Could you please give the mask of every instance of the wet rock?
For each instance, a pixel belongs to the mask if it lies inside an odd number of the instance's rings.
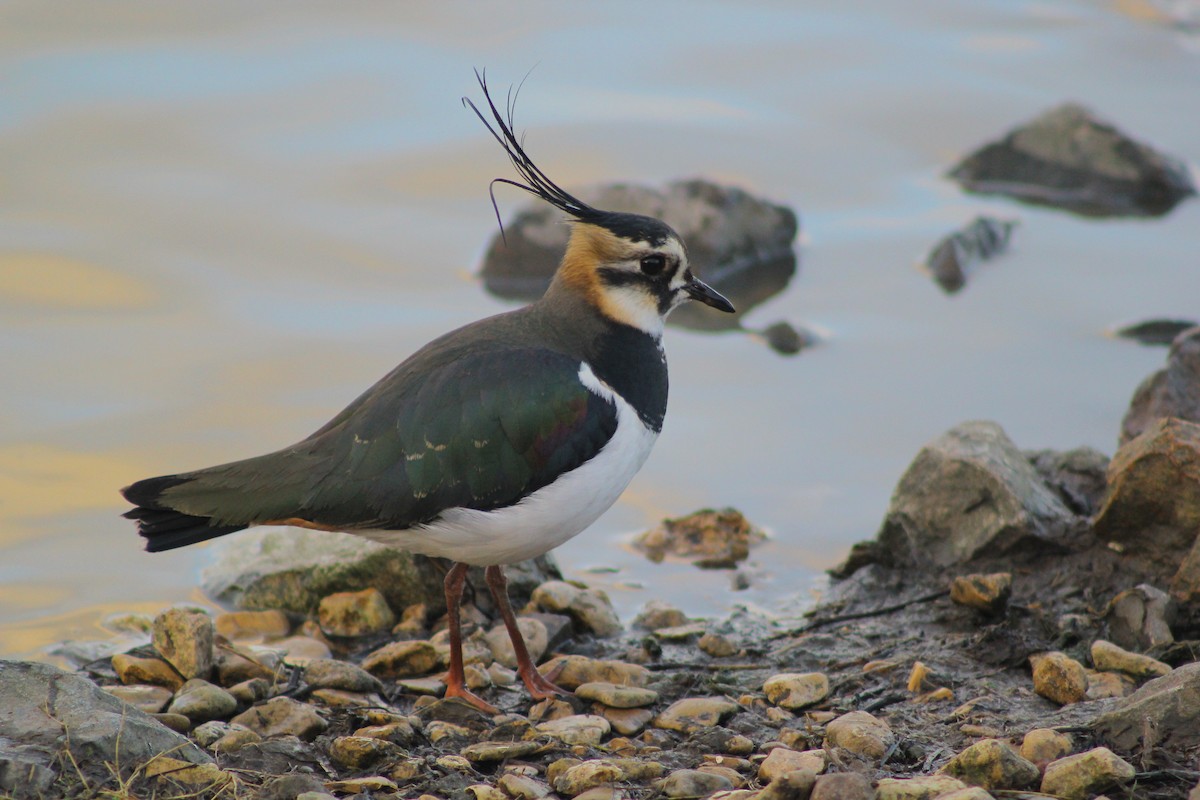
[[[620,708],[598,705],[593,710],[601,716],[608,720],[614,731],[623,736],[633,736],[642,731],[652,720],[655,712],[648,708]]]
[[[881,759],[894,742],[895,738],[888,724],[865,711],[853,711],[842,715],[829,722],[826,728],[825,742],[827,746],[838,747],[860,756],[872,759]]]
[[[305,665],[303,674],[305,682],[313,689],[334,689],[352,692],[379,692],[384,687],[378,678],[353,664],[335,659],[313,659]]]
[[[1183,331],[1172,341],[1165,367],[1148,376],[1136,389],[1122,423],[1120,444],[1124,445],[1142,434],[1161,418],[1172,417],[1192,422],[1200,422],[1200,326]]]
[[[329,745],[329,756],[339,766],[357,771],[367,769],[385,760],[393,760],[404,753],[395,744],[380,738],[357,736],[338,736]]]
[[[1144,651],[1157,646],[1169,644],[1175,640],[1169,623],[1175,615],[1174,602],[1168,594],[1148,584],[1142,584],[1132,589],[1124,591],[1115,596],[1108,607],[1106,614],[1110,637],[1114,643],[1131,650]]]
[[[293,735],[305,740],[310,740],[327,728],[328,724],[312,706],[299,702],[287,697],[276,697],[258,706],[253,707],[231,719],[231,724],[243,726],[264,737]]]
[[[656,717],[652,723],[658,728],[689,733],[705,728],[720,724],[724,719],[738,711],[740,707],[735,703],[723,698],[701,697],[678,699]]]
[[[756,800],[809,800],[816,780],[816,774],[806,770],[800,770],[785,774],[774,780],[756,795]]]
[[[706,796],[718,791],[734,789],[734,783],[728,777],[695,769],[681,769],[673,772],[657,784],[656,788],[669,798],[697,798]]]
[[[1177,336],[1187,330],[1200,326],[1200,322],[1193,320],[1165,319],[1152,319],[1119,327],[1113,333],[1118,337],[1131,339],[1145,345],[1170,345]]]
[[[1070,800],[1085,800],[1111,787],[1118,786],[1133,779],[1136,772],[1135,768],[1106,748],[1100,747],[1079,754],[1065,757],[1047,765],[1041,785],[1041,792]]]
[[[1012,232],[1017,224],[1015,220],[1002,220],[980,215],[963,228],[947,236],[938,242],[927,256],[925,263],[938,285],[949,295],[960,290],[978,262],[989,260],[1007,249]]]
[[[354,536],[294,528],[261,528],[240,534],[235,541],[219,545],[217,562],[202,572],[204,594],[227,606],[240,609],[273,609],[316,615],[321,598],[337,592],[356,591],[365,586],[378,586],[390,607],[396,609],[422,603],[433,609],[444,609],[444,596],[441,573],[425,558]],[[530,575],[536,583],[559,576],[552,561],[544,558],[506,567],[511,597],[520,604],[531,589]]]
[[[507,742],[485,741],[470,745],[463,749],[461,755],[472,762],[491,762],[524,757],[538,751],[542,745],[535,741],[513,741]]]
[[[1068,451],[1044,450],[1027,452],[1026,456],[1047,484],[1053,489],[1068,508],[1080,516],[1090,517],[1098,510],[1107,488],[1106,474],[1110,457],[1090,447],[1078,447]]]
[[[551,786],[531,776],[510,773],[499,775],[497,782],[497,787],[513,800],[542,800],[552,793]]]
[[[865,775],[855,772],[844,772],[817,776],[815,781],[810,800],[874,800],[874,791],[870,781]]]
[[[722,634],[711,632],[707,632],[697,640],[697,647],[706,654],[714,658],[726,658],[737,654],[738,648],[731,640]]]
[[[920,775],[909,778],[880,778],[876,790],[876,800],[930,800],[960,789],[967,788],[966,784],[954,777],[944,774],[933,774],[929,775]]]
[[[1034,689],[1036,693],[1060,705],[1064,705],[1081,701],[1085,698],[1087,690],[1087,675],[1083,665],[1063,653],[1056,651],[1034,655],[1030,659],[1032,668]]]
[[[1094,640],[1091,646],[1091,656],[1093,664],[1097,670],[1116,671],[1138,678],[1150,678],[1163,676],[1171,672],[1171,666],[1147,656],[1130,652],[1110,642],[1102,640]]]
[[[651,672],[641,665],[613,660],[593,659],[577,655],[557,656],[539,667],[539,671],[544,675],[554,675],[555,682],[564,689],[573,690],[586,683],[593,682],[604,682],[628,686],[645,687],[651,680]]]
[[[1050,544],[1066,544],[1077,521],[997,424],[989,422],[969,422],[960,424],[924,447],[903,475],[893,495],[877,542],[883,559],[896,566],[951,566],[984,555],[1002,555],[1031,539]]]
[[[1095,521],[1095,532],[1102,540],[1116,542],[1135,549],[1139,556],[1159,559],[1176,566],[1195,542],[1200,521],[1200,424],[1174,419],[1160,419],[1135,439],[1121,447],[1113,457],[1108,474],[1108,493]]]
[[[655,691],[641,687],[623,686],[605,682],[593,682],[580,685],[574,690],[577,697],[595,701],[614,708],[636,708],[651,705],[657,701],[659,695]]]
[[[751,547],[765,540],[765,534],[753,527],[738,510],[727,508],[717,511],[705,509],[683,517],[666,519],[657,527],[640,535],[633,542],[635,547],[645,553],[650,560],[659,562],[668,555],[689,561],[701,568],[731,568],[747,558]]]
[[[1200,726],[1196,725],[1196,709],[1200,707],[1200,661],[1175,668],[1169,675],[1149,681],[1131,695],[1121,700],[1115,708],[1099,716],[1092,725],[1117,751],[1128,752],[1144,748],[1169,746],[1184,748],[1200,746]]]
[[[606,594],[598,589],[582,589],[564,581],[549,581],[534,589],[529,602],[542,611],[566,613],[578,625],[600,637],[613,636],[621,632],[621,621]]]
[[[797,710],[820,702],[828,696],[830,689],[828,678],[822,673],[782,673],[769,678],[763,685],[763,690],[767,698],[771,703],[790,710]]]
[[[181,608],[171,608],[159,614],[154,620],[152,642],[156,651],[186,679],[197,678],[207,678],[212,671],[213,659],[214,628],[212,619],[206,614]]]
[[[957,165],[949,174],[968,191],[989,194],[1003,194],[1028,203],[1052,206],[1087,216],[1158,216],[1168,213],[1177,203],[1196,192],[1188,172],[1183,163],[1133,139],[1079,105],[1067,103],[1046,112],[1001,139],[974,152]]]
[[[383,595],[378,589],[372,587],[360,591],[338,592],[322,597],[318,607],[318,620],[322,631],[329,636],[354,637],[389,631],[396,622],[396,617]]]
[[[258,641],[285,638],[291,631],[291,624],[286,614],[279,609],[258,611],[236,611],[220,613],[214,619],[215,633],[232,641]]]
[[[797,771],[806,771],[817,775],[826,769],[826,759],[824,751],[798,751],[785,747],[775,747],[759,765],[757,776],[759,781],[763,783],[770,783],[784,776]]]
[[[177,692],[168,709],[168,713],[182,714],[190,719],[193,724],[226,717],[237,711],[238,702],[229,692],[202,679],[195,678],[186,682]]]
[[[130,685],[109,686],[103,687],[105,691],[136,708],[147,713],[156,713],[163,710],[172,697],[172,691],[163,687],[159,686],[134,684]]]
[[[439,662],[438,655],[433,645],[426,641],[400,641],[388,644],[368,654],[362,661],[362,668],[378,678],[389,679],[412,677],[426,674],[435,669]]]
[[[540,723],[536,727],[538,732],[558,740],[568,745],[578,745],[597,746],[611,731],[611,724],[599,715],[572,715],[571,716]]]
[[[517,625],[523,636],[526,646],[533,661],[537,663],[546,651],[549,641],[547,629],[543,622],[535,618],[522,616],[517,618]],[[517,660],[511,639],[505,626],[501,624],[494,627],[485,634],[485,641],[493,658],[501,664],[510,668],[517,668]]]
[[[334,792],[345,795],[356,796],[366,795],[370,797],[380,793],[395,792],[399,790],[399,786],[393,781],[382,776],[368,776],[328,782],[325,784],[325,788]]]
[[[1009,744],[998,739],[985,739],[970,746],[955,756],[942,768],[944,772],[969,784],[987,789],[1022,789],[1035,786],[1041,777],[1037,766],[1019,755]]]
[[[1072,739],[1069,735],[1047,728],[1039,728],[1027,732],[1022,741],[1019,752],[1021,757],[1034,764],[1041,770],[1049,763],[1070,754],[1074,747]]]
[[[983,574],[975,573],[954,578],[950,588],[950,597],[953,602],[991,614],[998,613],[1004,609],[1011,595],[1012,585],[1012,573],[1001,573]]]
[[[556,791],[569,796],[576,796],[592,788],[614,784],[624,778],[624,770],[613,761],[604,759],[586,761],[569,766],[561,774],[553,776],[548,769],[547,775]]]
[[[660,600],[652,600],[645,605],[632,622],[633,627],[651,631],[680,626],[687,623],[688,619],[682,610],[670,604]]]
[[[184,679],[164,661],[154,658],[145,658],[124,654],[117,654],[112,657],[112,665],[120,680],[126,684],[148,684],[165,687],[173,692],[184,684]]]

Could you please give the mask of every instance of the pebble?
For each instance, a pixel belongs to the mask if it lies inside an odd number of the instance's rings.
[[[477,628],[463,638],[462,646],[463,665],[494,663],[491,650],[485,639],[484,632]],[[428,641],[436,650],[439,665],[443,667],[448,666],[450,649],[448,629],[443,629],[432,636]]]
[[[477,800],[508,800],[507,796],[500,790],[492,786],[485,784],[475,784],[470,786],[466,787],[465,791]]]
[[[345,780],[333,781],[325,784],[326,788],[335,792],[348,795],[356,795],[389,792],[397,792],[400,788],[395,782],[382,776],[369,776]]]
[[[1034,689],[1036,693],[1060,705],[1078,702],[1085,699],[1087,690],[1087,675],[1083,665],[1063,653],[1055,651],[1031,656]]]
[[[922,775],[910,778],[881,778],[878,782],[876,790],[876,800],[932,800],[950,792],[965,788],[966,784],[950,775],[940,774]]]
[[[388,644],[368,654],[362,661],[362,668],[376,677],[386,679],[404,678],[424,675],[432,671],[437,667],[439,660],[436,650],[429,641],[401,641]]]
[[[379,695],[374,693],[369,694],[336,689],[317,689],[310,694],[311,698],[330,708],[361,708],[378,705],[383,702]]]
[[[704,621],[696,621],[677,626],[661,628],[655,631],[655,637],[663,642],[674,643],[685,643],[705,634],[708,624]]]
[[[995,613],[1004,609],[1011,595],[1012,581],[1012,573],[998,573],[986,574],[977,573],[953,578],[950,589],[950,598],[955,603],[989,613]]]
[[[594,682],[605,682],[618,685],[644,687],[650,682],[651,674],[645,667],[621,661],[593,659],[578,655],[556,656],[539,667],[539,672],[545,676],[554,675],[554,680],[560,687],[572,691],[585,683]]]
[[[610,707],[623,709],[632,708],[638,708],[651,705],[658,701],[658,693],[650,689],[631,686],[621,686],[606,682],[589,682],[576,687],[574,691],[576,696],[588,700],[592,700]]]
[[[232,724],[241,725],[257,733],[265,738],[290,734],[309,741],[327,728],[328,724],[312,706],[286,697],[276,697],[262,704],[251,708],[229,720]]]
[[[737,704],[724,698],[714,697],[695,697],[682,699],[673,703],[653,720],[653,725],[658,728],[686,733],[690,733],[720,724],[725,719],[741,709]]]
[[[500,776],[497,781],[497,787],[514,800],[542,800],[552,793],[551,787],[542,781],[530,776],[511,773],[507,773]]]
[[[162,712],[150,715],[159,722],[172,730],[182,733],[187,733],[192,726],[191,720],[187,717],[181,714],[165,712]]]
[[[1172,643],[1174,639],[1169,623],[1174,611],[1174,604],[1169,594],[1151,585],[1142,584],[1132,589],[1121,592],[1110,602],[1106,615],[1110,635],[1115,643],[1128,649],[1143,650]]]
[[[493,662],[486,670],[489,679],[493,685],[500,686],[513,686],[517,681],[518,675],[515,671],[497,663]]]
[[[1026,733],[1022,741],[1019,752],[1022,757],[1034,764],[1041,770],[1049,763],[1070,754],[1074,746],[1071,736],[1051,729],[1041,728],[1032,730]]]
[[[601,638],[614,635],[622,630],[620,620],[607,595],[602,591],[595,589],[582,589],[564,581],[549,581],[540,585],[532,592],[530,603],[541,611],[566,613],[579,625]]]
[[[1135,683],[1129,676],[1116,672],[1099,672],[1089,671],[1087,675],[1088,686],[1086,695],[1086,699],[1091,700],[1110,698],[1117,698],[1127,696],[1135,690]]]
[[[424,731],[427,738],[435,744],[445,743],[452,744],[457,741],[469,741],[472,736],[472,730],[468,727],[444,720],[433,720],[426,725]]]
[[[770,702],[774,704],[790,710],[797,710],[821,702],[829,695],[830,685],[826,674],[813,672],[815,673],[788,673],[778,674],[766,680],[763,685],[763,690]]]
[[[576,796],[589,789],[613,784],[623,779],[624,774],[620,767],[611,760],[597,759],[569,765],[560,774],[554,775],[548,770],[547,775],[556,791],[571,796]]]
[[[163,754],[155,757],[139,769],[145,777],[163,777],[172,784],[183,784],[190,787],[202,787],[206,792],[211,791],[213,795],[221,795],[233,778],[214,764],[195,764]]]
[[[271,685],[266,679],[254,678],[234,685],[228,688],[229,693],[242,705],[249,706],[267,697],[270,691]]]
[[[213,659],[214,628],[212,619],[206,613],[180,608],[170,608],[156,616],[153,623],[152,642],[156,651],[186,679],[197,678],[207,678],[212,671]]]
[[[1106,789],[1132,780],[1136,772],[1134,767],[1105,747],[1099,747],[1080,754],[1064,757],[1047,765],[1041,784],[1041,792],[1070,800],[1084,800]]]
[[[461,755],[472,762],[490,762],[523,757],[535,752],[542,746],[539,742],[531,741],[499,742],[495,741],[486,741],[469,745],[461,751]]]
[[[695,769],[681,769],[673,772],[656,784],[656,788],[669,798],[696,798],[706,796],[714,792],[733,789],[735,784],[726,776]]]
[[[379,590],[373,587],[355,592],[338,592],[322,597],[318,609],[318,621],[322,631],[329,636],[354,637],[389,631],[396,623],[396,616]]]
[[[735,768],[727,766],[705,763],[696,768],[700,771],[723,776],[727,778],[735,789],[741,788],[746,785],[746,780]]]
[[[173,692],[183,685],[184,679],[163,660],[155,658],[146,658],[120,653],[112,656],[112,666],[123,684],[147,684],[164,687]]]
[[[306,683],[314,689],[334,689],[352,692],[379,692],[383,687],[379,679],[365,670],[351,663],[335,659],[314,659],[305,664],[303,676]]]
[[[201,746],[207,748],[227,734],[233,729],[229,723],[216,720],[212,720],[196,726],[191,732],[191,737]]]
[[[970,746],[959,753],[943,766],[942,771],[972,785],[988,789],[1024,789],[1036,785],[1041,775],[1037,766],[1024,758],[1007,743],[998,739],[985,739]]]
[[[329,745],[328,753],[331,759],[340,766],[355,770],[363,770],[386,759],[394,759],[403,753],[398,746],[388,741],[378,738],[352,735],[336,737]]]
[[[881,759],[895,742],[895,737],[887,723],[864,711],[853,711],[835,718],[826,725],[825,741],[827,746],[839,747],[864,757],[875,759]]]
[[[302,666],[314,659],[330,659],[332,655],[330,648],[324,642],[306,635],[296,635],[270,643],[269,649],[283,653],[287,663],[298,666]]]
[[[584,714],[571,716],[540,723],[536,727],[538,732],[552,737],[568,745],[578,745],[597,746],[611,731],[611,724],[604,718],[597,715]]]
[[[212,744],[213,752],[232,753],[250,744],[254,744],[262,741],[262,737],[257,733],[246,728],[232,727],[225,735]]]
[[[874,791],[870,781],[865,775],[855,772],[843,772],[817,776],[810,796],[811,800],[874,800]]]
[[[163,710],[172,697],[172,691],[161,686],[138,684],[118,685],[102,687],[106,691],[138,709],[147,713],[156,713]]]
[[[261,611],[236,611],[219,613],[214,620],[215,633],[232,641],[260,641],[286,637],[291,631],[291,624],[286,614],[279,610],[265,610]]]
[[[784,775],[773,781],[755,795],[756,800],[808,800],[813,790],[817,775],[806,771],[796,771]]]
[[[723,658],[735,655],[739,650],[730,639],[719,633],[708,632],[701,636],[697,643],[700,650],[710,656],[716,658]]]
[[[815,775],[824,771],[827,765],[827,758],[823,750],[796,751],[787,747],[776,747],[770,751],[767,756],[759,765],[757,776],[759,781],[763,783],[770,783],[789,773],[801,770],[809,771]]]
[[[623,736],[633,736],[645,729],[654,717],[654,712],[648,708],[616,708],[597,704],[593,711],[608,720],[614,731]]]
[[[954,790],[938,796],[937,800],[993,800],[993,795],[981,787],[971,786]]]
[[[217,682],[224,686],[230,686],[250,679],[259,678],[266,680],[272,680],[275,674],[273,670],[248,654],[225,646],[218,646],[214,654],[214,669],[216,673]]]
[[[632,622],[633,627],[651,631],[683,625],[687,623],[688,619],[682,610],[670,604],[660,600],[651,600],[645,605]]]
[[[517,617],[517,625],[523,637],[530,656],[534,663],[538,662],[547,650],[549,641],[547,628],[543,622],[534,617]],[[501,624],[494,627],[484,635],[484,640],[489,650],[492,659],[509,668],[517,668],[517,660],[512,641],[505,626]]]
[[[389,773],[389,777],[393,780],[399,783],[405,783],[413,781],[426,774],[428,769],[426,762],[420,758],[407,758],[399,761],[394,765]]]
[[[168,709],[168,713],[181,714],[188,717],[194,724],[229,716],[237,710],[238,700],[229,692],[202,679],[195,678],[186,682],[176,693]]]
[[[1120,672],[1136,678],[1146,679],[1163,676],[1172,671],[1170,666],[1151,657],[1131,652],[1110,642],[1098,639],[1091,644],[1091,656],[1094,667],[1098,670]]]
[[[404,719],[400,719],[382,724],[364,726],[354,731],[354,736],[361,736],[384,739],[403,746],[411,745],[415,737],[415,731],[411,723]]]

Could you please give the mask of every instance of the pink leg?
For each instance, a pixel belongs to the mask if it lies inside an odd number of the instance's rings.
[[[513,645],[518,664],[518,672],[533,698],[540,700],[568,693],[540,674],[532,661],[508,600],[507,589],[507,581],[500,566],[490,566],[485,569],[485,579],[497,604]]]
[[[445,698],[458,697],[489,714],[497,714],[499,710],[475,695],[466,687],[463,661],[460,610],[462,595],[469,566],[463,563],[455,563],[446,576],[444,583],[450,642],[450,661],[448,671],[444,679],[446,683]]]

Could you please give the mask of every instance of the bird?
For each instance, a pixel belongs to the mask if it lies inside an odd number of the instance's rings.
[[[729,313],[734,305],[693,273],[681,235],[658,218],[593,208],[558,186],[530,158],[515,131],[513,90],[502,113],[490,94],[485,72],[476,71],[486,113],[467,97],[462,98],[504,150],[519,179],[494,178],[488,191],[502,231],[494,184],[507,184],[544,200],[562,212],[571,227],[568,247],[546,293],[532,304],[465,325],[421,347],[306,439],[272,453],[197,470],[143,479],[120,490],[134,507],[122,516],[134,520],[149,552],[168,551],[256,526],[284,525],[357,535],[387,545],[453,562],[444,579],[450,649],[445,692],[491,714],[496,708],[467,689],[463,667],[460,607],[469,567],[480,566],[514,647],[520,678],[535,701],[566,693],[533,664],[508,599],[503,566],[544,554],[583,531],[616,501],[646,460],[662,428],[668,400],[668,371],[662,343],[664,320],[672,309],[690,299]]]

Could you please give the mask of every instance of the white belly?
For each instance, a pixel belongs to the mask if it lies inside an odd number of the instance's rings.
[[[485,512],[466,508],[448,509],[433,523],[402,530],[359,530],[353,532],[379,542],[418,553],[481,566],[513,563],[542,555],[583,531],[617,500],[649,455],[658,434],[644,426],[633,407],[598,380],[586,364],[581,364],[579,378],[590,390],[616,404],[618,420],[616,431],[608,443],[590,460],[512,506]]]

